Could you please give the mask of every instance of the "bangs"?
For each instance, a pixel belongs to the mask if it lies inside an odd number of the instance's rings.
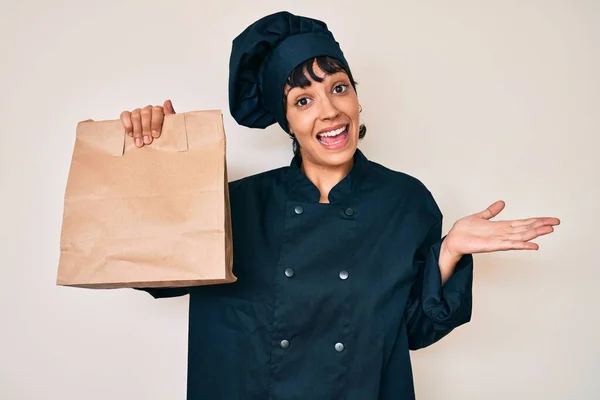
[[[355,89],[355,83],[352,77],[344,67],[333,58],[328,56],[319,56],[308,60],[297,66],[290,74],[286,82],[290,89],[297,87],[303,88],[311,85],[311,80],[322,83],[323,79],[315,74],[313,66],[315,62],[322,71],[329,75],[341,72],[345,73],[349,76],[351,84]]]

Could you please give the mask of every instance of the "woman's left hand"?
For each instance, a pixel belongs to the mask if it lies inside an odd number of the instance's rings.
[[[453,258],[457,259],[466,254],[485,253],[498,251],[517,250],[538,250],[539,246],[531,241],[540,236],[546,235],[554,231],[553,226],[560,225],[560,219],[552,217],[541,217],[507,221],[489,221],[504,209],[505,205],[504,201],[497,201],[484,211],[465,217],[457,221],[447,235],[442,245]]]

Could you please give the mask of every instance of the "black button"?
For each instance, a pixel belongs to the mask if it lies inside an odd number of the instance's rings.
[[[295,273],[293,269],[291,268],[286,268],[284,272],[287,277],[289,278],[295,275],[293,274]]]
[[[349,216],[349,217],[354,215],[354,210],[351,208],[346,208],[344,212],[347,215],[345,216]]]
[[[303,213],[303,207],[301,206],[296,206],[294,210],[296,214],[300,215],[301,214]]]

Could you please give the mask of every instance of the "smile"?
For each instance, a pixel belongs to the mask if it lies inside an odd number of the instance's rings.
[[[347,142],[348,136],[348,125],[344,125],[344,126],[328,131],[317,134],[317,138],[321,144],[325,147],[329,149],[336,149],[343,146]]]

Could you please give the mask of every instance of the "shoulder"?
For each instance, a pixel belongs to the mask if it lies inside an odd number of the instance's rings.
[[[369,161],[370,171],[369,180],[390,190],[419,197],[432,197],[431,192],[424,182],[417,177],[401,171],[395,170],[373,161]]]
[[[233,195],[244,192],[244,193],[258,191],[275,187],[283,183],[286,173],[289,168],[286,166],[254,174],[229,182],[229,186],[230,194]]]
[[[421,179],[406,172],[395,170],[373,161],[369,161],[369,176],[368,180],[375,190],[376,186],[384,192],[379,195],[381,195],[403,205],[402,209],[421,214],[426,214],[436,220],[441,219],[441,212],[431,191]]]

